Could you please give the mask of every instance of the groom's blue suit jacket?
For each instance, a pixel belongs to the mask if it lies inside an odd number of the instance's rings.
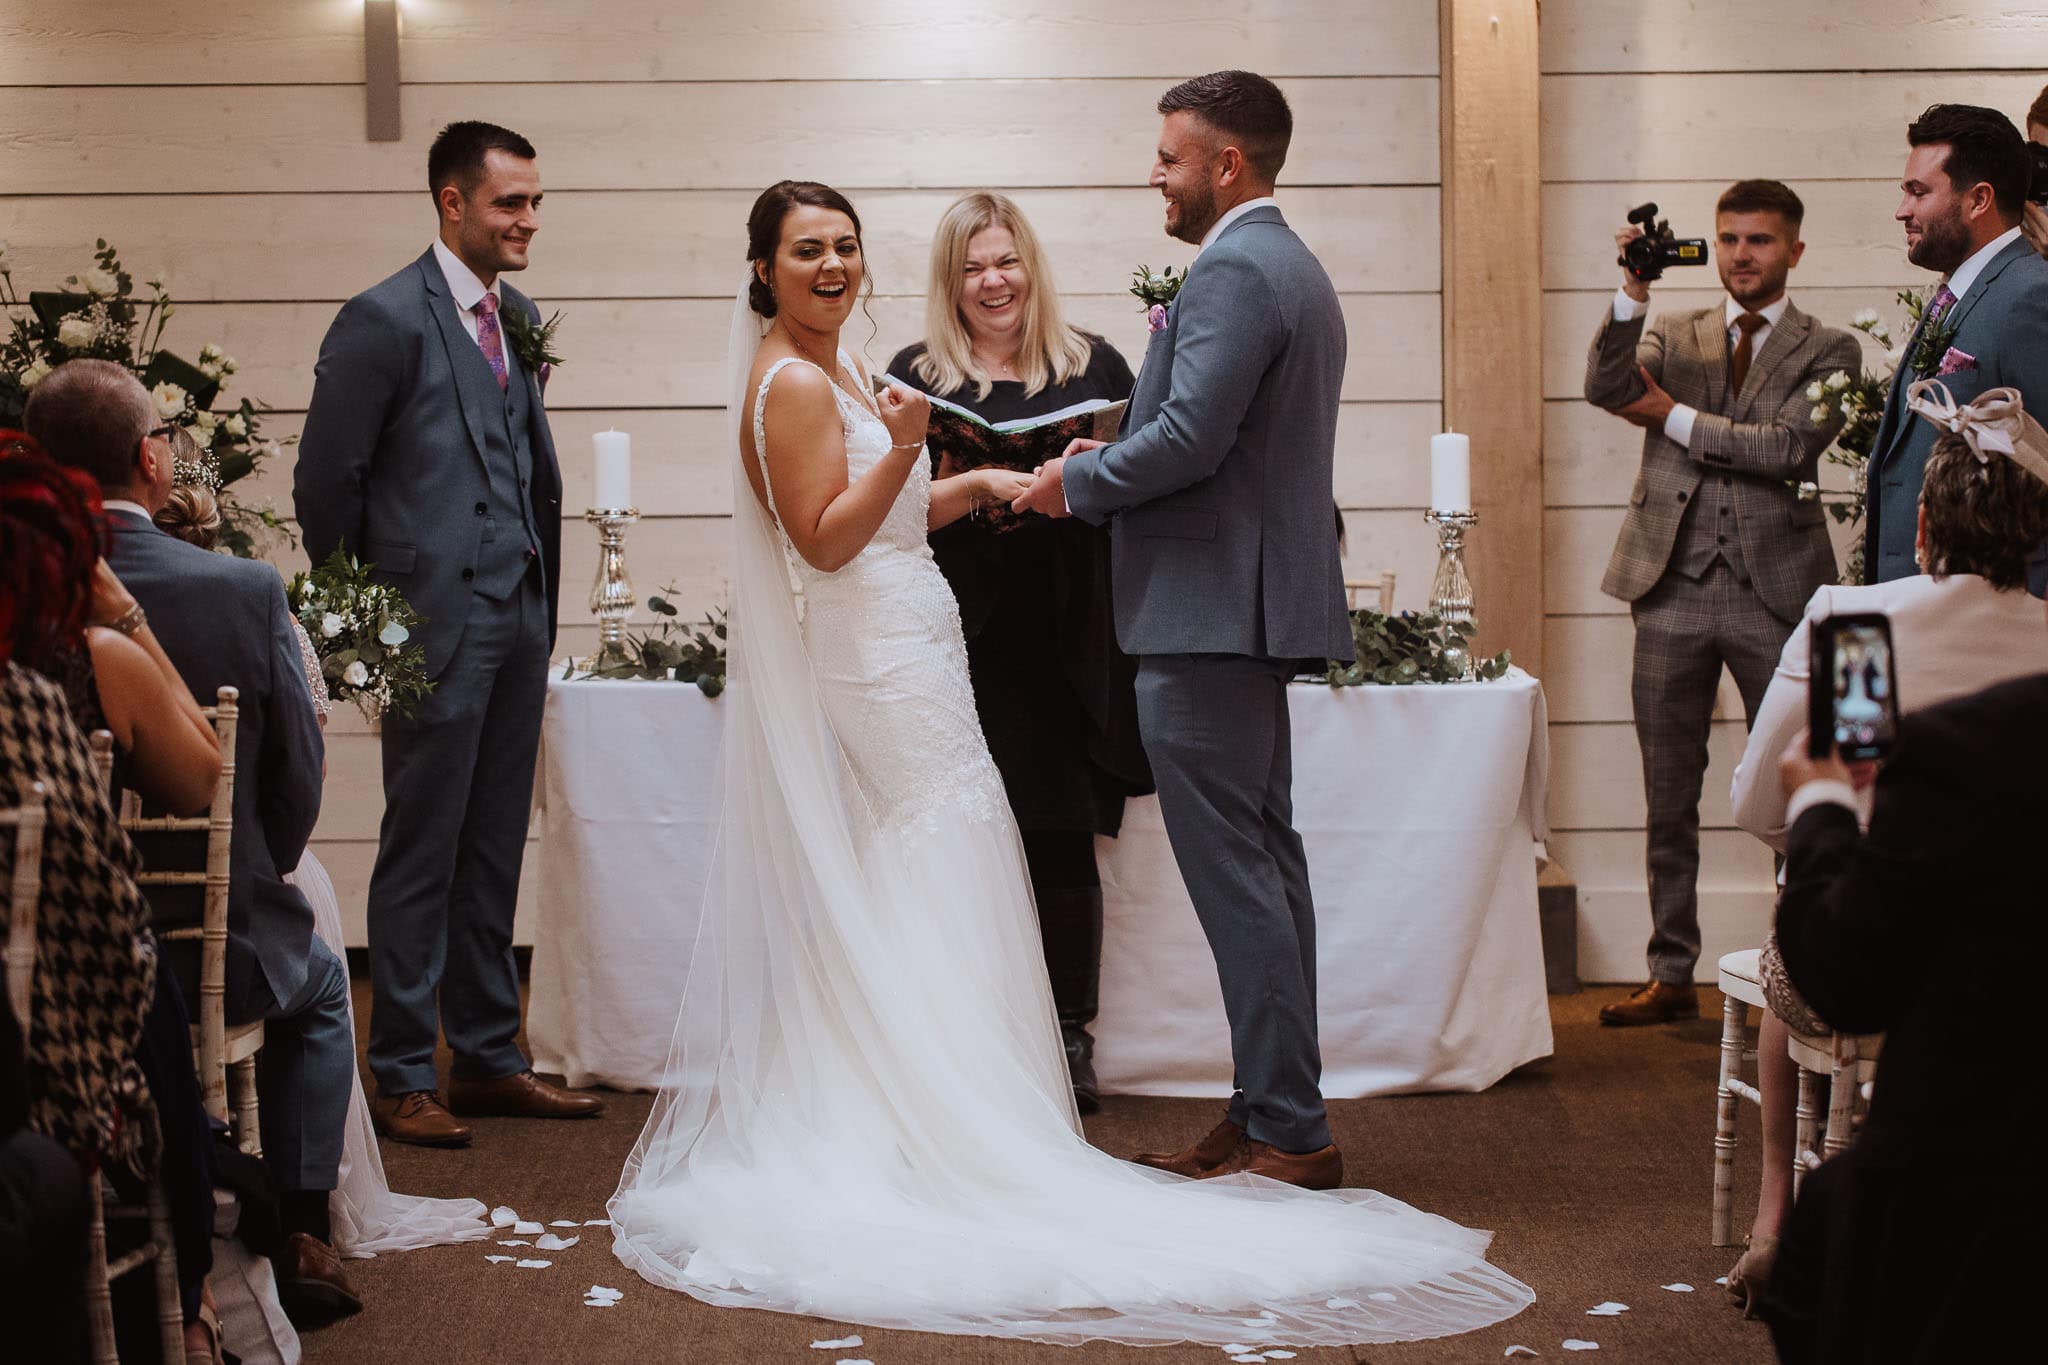
[[[426,620],[419,633],[428,677],[438,677],[459,641],[474,593],[485,590],[490,556],[521,535],[521,526],[500,524],[487,461],[495,438],[501,451],[509,397],[522,400],[532,488],[524,490],[544,570],[551,642],[559,584],[561,478],[537,380],[507,344],[506,365],[518,395],[501,391],[475,340],[468,334],[431,248],[413,263],[344,304],[323,341],[295,473],[295,505],[307,551],[316,565],[338,545],[374,566]],[[502,308],[538,322],[538,308],[501,279]]]
[[[1199,653],[1348,661],[1354,657],[1333,513],[1333,468],[1336,421],[1346,353],[1346,331],[1338,297],[1322,267],[1273,206],[1247,211],[1200,252],[1145,355],[1119,441],[1067,460],[1063,484],[1070,511],[1092,523],[1110,522],[1116,627],[1120,647],[1132,655]]]

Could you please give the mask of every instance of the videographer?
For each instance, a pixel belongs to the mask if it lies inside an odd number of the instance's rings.
[[[2048,771],[2048,673],[2033,673],[1905,715],[1882,771],[1809,756],[1803,731],[1778,761],[1791,823],[1775,934],[1788,982],[1832,1028],[1885,1035],[1869,1114],[1848,1150],[1806,1177],[1761,1306],[1784,1361],[1974,1361],[2004,1358],[2036,1315],[2028,1256],[2044,1205],[2028,1156],[2035,1134],[2032,1088],[2014,1077],[2012,1050],[1988,1041],[2024,1038],[2035,1022],[2044,933],[2041,782]],[[1981,465],[1951,471],[2038,502],[2048,479],[2048,433],[2019,414],[2008,391],[1988,395],[1951,422]],[[1868,834],[1859,834],[1854,794],[1876,781]]]
[[[1727,297],[1719,306],[1646,319],[1654,262],[1629,246],[1646,235],[1635,222],[1615,235],[1630,264],[1591,345],[1585,379],[1586,400],[1645,429],[1641,465],[1602,589],[1630,605],[1636,631],[1632,695],[1648,807],[1647,864],[1652,922],[1646,987],[1600,1011],[1603,1024],[1628,1027],[1696,1017],[1698,814],[1712,710],[1724,666],[1733,672],[1752,722],[1772,676],[1781,646],[1815,589],[1837,578],[1821,502],[1801,497],[1795,485],[1817,481],[1817,462],[1841,423],[1815,420],[1808,385],[1860,367],[1861,349],[1854,335],[1822,326],[1787,299],[1787,277],[1802,255],[1803,204],[1793,190],[1774,180],[1745,180],[1730,187],[1717,202],[1714,256]]]
[[[2044,87],[2027,111],[2025,131],[2033,159],[2033,170],[2026,203],[2023,208],[2021,229],[2027,241],[2044,257],[2048,257],[2048,209],[2041,201],[2048,198],[2048,87]]]

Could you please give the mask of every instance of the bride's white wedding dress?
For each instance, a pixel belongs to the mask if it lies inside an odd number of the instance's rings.
[[[920,459],[874,540],[842,570],[824,574],[798,559],[735,465],[734,593],[721,832],[664,1088],[611,1204],[617,1256],[646,1279],[720,1305],[765,1308],[892,1328],[1030,1338],[1052,1342],[1344,1344],[1444,1336],[1509,1318],[1534,1299],[1528,1288],[1483,1260],[1488,1238],[1365,1189],[1313,1194],[1251,1177],[1196,1183],[1124,1163],[1086,1145],[1073,1110],[1019,839],[977,720],[956,604],[925,543],[930,476]],[[843,386],[867,387],[843,353],[837,394],[851,477],[886,457],[891,438],[874,412]],[[766,392],[784,360],[748,395],[744,378],[762,329],[736,307],[733,415],[748,414],[761,450]]]

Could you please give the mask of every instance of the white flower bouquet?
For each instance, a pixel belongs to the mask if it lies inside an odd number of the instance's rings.
[[[4,243],[0,243],[0,302],[12,315],[9,331],[0,338],[0,428],[18,428],[30,392],[58,365],[75,358],[107,359],[129,368],[149,390],[160,421],[186,428],[200,451],[196,462],[179,461],[174,476],[178,483],[202,484],[217,495],[223,521],[221,547],[254,558],[268,539],[293,540],[289,525],[269,507],[242,502],[229,490],[279,451],[281,443],[261,437],[262,406],[247,398],[219,412],[213,408],[237,363],[217,345],[205,345],[194,364],[161,346],[165,324],[177,312],[163,277],[151,278],[140,293],[112,247],[98,241],[92,268],[65,278],[61,288],[16,294]]]
[[[396,590],[372,578],[367,567],[338,547],[322,565],[294,577],[287,590],[290,607],[311,639],[333,701],[351,701],[372,721],[388,710],[407,716],[434,687],[425,675],[423,651],[411,638],[422,619]]]

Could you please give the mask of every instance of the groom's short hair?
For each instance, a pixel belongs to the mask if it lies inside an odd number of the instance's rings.
[[[483,121],[458,121],[448,124],[437,136],[429,152],[428,173],[430,192],[437,195],[443,186],[452,183],[466,196],[483,179],[488,152],[498,150],[524,160],[534,160],[537,154],[534,147],[526,138],[506,128]]]
[[[1223,70],[1192,78],[1173,87],[1158,101],[1157,110],[1162,115],[1188,111],[1222,134],[1243,153],[1253,172],[1266,182],[1275,182],[1286,158],[1292,131],[1292,115],[1284,95],[1272,81],[1249,71]]]

